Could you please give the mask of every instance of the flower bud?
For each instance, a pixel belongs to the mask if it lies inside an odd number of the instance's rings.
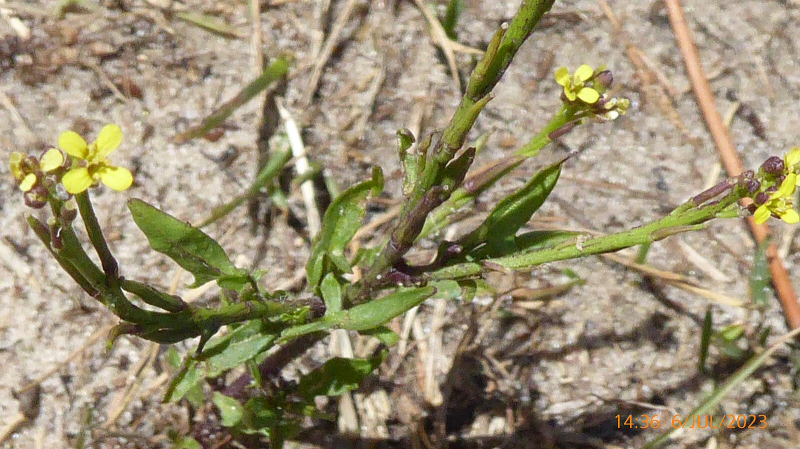
[[[47,197],[48,193],[47,189],[42,186],[38,185],[23,193],[25,205],[34,209],[40,209],[44,207],[47,203]]]
[[[771,156],[761,165],[761,169],[766,173],[772,175],[778,175],[783,173],[785,169],[785,165],[782,159],[776,156]]]
[[[754,200],[755,204],[759,205],[763,204],[769,199],[769,195],[767,193],[763,192],[759,192],[759,193],[755,195]]]
[[[67,224],[72,222],[77,216],[77,206],[73,201],[69,201],[64,204],[60,211],[60,219],[62,223]]]
[[[610,88],[613,82],[613,73],[609,70],[603,70],[595,75],[594,80],[594,87],[606,90]]]
[[[739,184],[743,186],[747,189],[748,193],[753,193],[757,191],[761,187],[761,183],[757,180],[752,178],[742,178]]]

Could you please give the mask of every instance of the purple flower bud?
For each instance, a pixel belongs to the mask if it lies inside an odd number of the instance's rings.
[[[779,157],[775,156],[771,156],[761,165],[761,169],[767,174],[776,175],[781,174],[785,171],[785,166],[783,160]]]
[[[760,192],[754,196],[754,202],[758,205],[764,204],[769,198],[768,194],[764,192]]]
[[[741,180],[741,185],[742,185],[747,189],[748,193],[753,193],[757,191],[761,186],[761,184],[758,180],[750,178],[745,178]]]
[[[77,210],[74,204],[67,203],[60,209],[60,219],[62,223],[71,223],[77,216]]]
[[[594,87],[599,87],[605,90],[610,88],[613,82],[613,73],[609,70],[605,70],[595,75],[594,82]]]
[[[47,189],[39,185],[38,185],[23,194],[24,201],[27,206],[36,209],[40,209],[44,207],[47,203],[47,197],[48,193]]]

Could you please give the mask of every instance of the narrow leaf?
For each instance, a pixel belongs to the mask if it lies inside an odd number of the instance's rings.
[[[189,12],[177,12],[176,17],[189,23],[221,36],[231,38],[238,38],[240,37],[235,28],[229,24],[215,17],[206,14]]]
[[[436,288],[430,286],[419,288],[403,289],[381,298],[354,307],[342,312],[336,323],[340,328],[359,331],[366,330],[380,326],[420,304],[429,297],[436,293]]]
[[[762,241],[756,249],[753,261],[753,266],[749,282],[749,286],[751,298],[754,304],[761,309],[766,309],[770,303],[768,296],[771,284],[771,275],[769,269],[769,265],[766,254],[766,252],[771,240],[767,238]]]
[[[197,368],[197,361],[188,359],[183,369],[173,378],[169,384],[165,395],[164,402],[176,402],[183,398],[183,397],[203,379],[203,375]]]
[[[222,124],[234,111],[254,98],[272,83],[278,80],[288,72],[288,62],[283,59],[277,59],[257,78],[240,91],[236,96],[221,106],[212,114],[204,119],[200,124],[189,129],[178,135],[174,138],[175,143],[181,144],[195,138],[203,136],[212,129]]]
[[[224,274],[231,275],[247,275],[244,271],[236,268],[230,261],[221,246],[213,239],[199,229],[177,219],[140,200],[132,199],[127,203],[136,224],[147,237],[151,248],[168,256],[185,269],[194,275],[195,281],[191,286],[196,287],[218,278]]]
[[[335,270],[342,274],[350,271],[350,266],[344,255],[344,250],[360,226],[365,213],[365,200],[370,193],[377,194],[382,190],[383,186],[382,172],[377,167],[373,170],[372,179],[361,183],[348,189],[335,199],[325,212],[321,230],[318,238],[313,247],[311,256],[308,261],[306,267],[308,283],[312,289],[317,289],[324,275]]]
[[[483,251],[490,257],[498,255],[505,249],[514,248],[514,242],[517,231],[530,220],[531,216],[540,208],[556,184],[560,173],[562,160],[539,171],[519,190],[500,201],[481,225],[463,239],[461,243],[465,248],[471,249],[485,242],[487,249]]]

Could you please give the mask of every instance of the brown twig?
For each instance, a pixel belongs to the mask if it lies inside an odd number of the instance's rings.
[[[669,19],[686,66],[688,75],[699,106],[726,170],[731,177],[741,174],[744,170],[727,130],[715,106],[714,99],[707,79],[701,66],[698,52],[690,34],[681,7],[681,0],[665,0]],[[774,287],[790,329],[800,328],[800,307],[786,270],[778,256],[776,246],[772,243],[766,251]],[[748,217],[748,223],[755,240],[759,243],[766,238],[769,232],[767,225],[756,225],[752,217]]]

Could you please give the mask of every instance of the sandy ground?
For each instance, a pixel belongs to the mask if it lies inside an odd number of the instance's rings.
[[[710,305],[717,326],[743,322],[749,330],[762,320],[772,325],[774,337],[786,330],[777,303],[764,315],[710,303],[707,299],[654,281],[643,283],[640,275],[605,259],[591,258],[545,266],[533,272],[492,278],[499,288],[540,287],[563,282],[562,268],[574,269],[587,283],[549,301],[522,305],[431,301],[411,320],[409,340],[381,370],[380,381],[354,396],[362,436],[378,447],[415,447],[442,421],[455,447],[638,447],[656,432],[617,429],[616,414],[686,414],[713,385],[696,370],[702,316]],[[0,156],[53,144],[62,130],[74,129],[93,137],[106,122],[121,124],[126,138],[112,159],[135,172],[136,185],[122,194],[99,191],[95,203],[125,275],[185,291],[190,277],[150,250],[126,212],[125,198],[143,198],[186,220],[197,219],[242,190],[256,169],[255,140],[260,106],[256,100],[236,112],[220,140],[173,145],[171,138],[231,97],[255,75],[250,18],[245,2],[107,0],[59,18],[53,13],[56,1],[0,1],[0,86],[7,100],[0,110]],[[629,115],[613,124],[582,126],[552,152],[582,151],[566,165],[563,178],[532,224],[583,227],[610,233],[656,219],[719,176],[717,156],[692,95],[668,21],[659,1],[610,1],[624,33],[616,31],[595,0],[557,2],[552,15],[523,48],[476,126],[475,134],[494,131],[478,163],[497,158],[527,141],[558,105],[558,90],[551,73],[557,66],[606,65],[614,72],[618,92],[633,101]],[[137,339],[122,339],[108,352],[102,338],[116,319],[85,296],[58,268],[25,225],[27,210],[4,167],[0,179],[0,367],[0,425],[9,422],[20,406],[10,393],[35,380],[41,384],[41,412],[2,446],[17,448],[70,448],[83,433],[94,447],[168,447],[167,431],[186,433],[193,417],[186,406],[160,405],[166,377],[158,347]],[[432,40],[424,17],[412,1],[334,1],[328,14],[319,15],[320,1],[290,1],[264,7],[260,18],[265,56],[292,55],[294,60],[286,104],[302,125],[309,153],[341,187],[367,177],[371,165],[379,163],[388,177],[387,199],[401,201],[393,132],[402,126],[427,132],[444,126],[459,98],[449,72]],[[800,86],[797,23],[800,5],[794,0],[732,2],[687,0],[684,7],[721,113],[741,105],[729,128],[746,168],[800,144],[797,109]],[[767,429],[717,432],[685,429],[669,447],[784,448],[800,444],[799,418],[789,354],[783,351],[723,402],[726,414],[766,414]],[[653,246],[648,261],[658,268],[689,276],[705,289],[745,301],[754,245],[741,220],[714,222],[706,231],[672,238]],[[280,219],[265,237],[251,235],[249,217],[238,212],[208,229],[241,265],[268,269],[264,284],[272,289],[296,275],[308,255],[306,240]],[[496,26],[514,13],[518,1],[467,1],[458,27],[459,43],[482,49]],[[324,40],[348,4],[354,5],[310,103],[307,86]],[[169,8],[207,12],[232,25],[240,38],[220,37],[176,18]],[[794,281],[800,261],[793,229],[776,223],[773,231]],[[305,441],[322,447],[344,447],[333,424],[322,425]],[[509,192],[533,173],[527,165],[480,203],[484,211],[498,193]],[[128,80],[141,90],[139,98],[112,93],[108,85]],[[9,17],[18,17],[33,36],[28,43],[18,45]],[[657,78],[638,71],[627,55],[639,51]],[[721,379],[730,375],[732,367],[715,351],[711,354]],[[462,81],[469,73],[473,56],[455,54]],[[214,160],[232,149],[239,157],[226,166]],[[742,108],[755,114],[763,126],[755,128]],[[265,246],[267,257],[259,260],[258,246]],[[450,371],[459,345],[458,369]],[[441,412],[442,390],[450,402]],[[447,2],[434,1],[440,13]]]

